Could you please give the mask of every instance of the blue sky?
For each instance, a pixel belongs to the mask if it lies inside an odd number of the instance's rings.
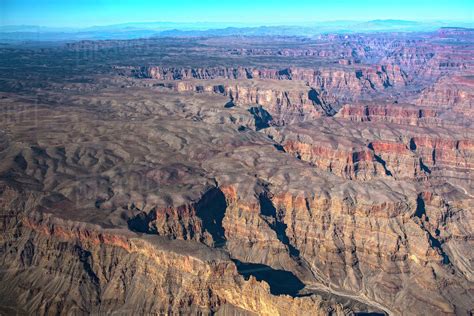
[[[410,20],[432,20],[473,21],[474,0],[425,1],[409,0],[363,0],[359,1],[339,0],[239,0],[232,1],[198,0],[65,0],[0,0],[0,25],[82,26],[103,25],[131,22],[169,21],[174,22],[236,22],[258,24],[294,24],[303,22],[345,20],[399,19]]]

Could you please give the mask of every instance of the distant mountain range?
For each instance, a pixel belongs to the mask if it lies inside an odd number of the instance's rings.
[[[230,23],[180,23],[170,22],[128,23],[103,26],[95,26],[84,28],[67,28],[24,25],[14,26],[0,26],[0,41],[6,42],[15,41],[57,41],[95,39],[129,39],[147,37],[181,36],[185,37],[208,36],[230,36],[234,35],[251,36],[279,35],[284,36],[311,36],[328,33],[389,32],[426,32],[435,30],[442,27],[457,27],[474,28],[474,21],[470,22],[439,21],[425,22],[398,20],[373,20],[364,22],[358,21],[338,21],[307,23],[296,25],[265,25]]]

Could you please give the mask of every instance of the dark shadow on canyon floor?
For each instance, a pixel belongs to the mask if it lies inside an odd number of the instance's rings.
[[[221,247],[225,245],[226,240],[225,235],[225,231],[222,225],[222,222],[225,216],[227,205],[224,195],[221,190],[217,188],[213,188],[204,194],[204,195],[198,203],[196,208],[197,216],[201,219],[203,227],[202,228],[212,236],[214,243],[214,247]]]
[[[237,267],[239,274],[243,275],[247,281],[252,275],[259,281],[264,281],[268,283],[270,287],[270,292],[275,295],[279,295],[286,294],[294,297],[298,296],[298,292],[306,286],[292,273],[287,271],[274,269],[272,267],[262,264],[248,263],[244,263],[238,260],[234,259],[233,260]]]
[[[264,193],[259,196],[260,207],[260,211],[261,215],[265,216],[269,225],[275,232],[277,236],[278,240],[288,247],[290,255],[294,257],[299,257],[300,253],[299,250],[294,247],[290,242],[286,232],[287,226],[284,222],[282,222],[277,213],[277,211],[272,202]]]

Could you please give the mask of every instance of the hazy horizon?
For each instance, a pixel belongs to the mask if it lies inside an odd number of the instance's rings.
[[[28,0],[5,0],[0,3],[0,26],[16,26],[21,25],[64,28],[69,27],[80,28],[135,23],[154,23],[158,21],[165,23],[238,24],[258,26],[269,25],[298,25],[312,23],[327,23],[341,21],[362,22],[376,20],[401,20],[421,22],[437,22],[441,21],[460,22],[473,22],[474,4],[470,1],[459,0],[447,1],[411,1],[405,0],[382,3],[372,0],[356,1],[341,0],[330,2],[301,0],[292,2],[263,0],[256,3],[248,0],[240,1],[238,5],[211,1],[199,1],[184,0],[179,3],[166,3],[146,0],[138,1],[86,0],[76,3],[66,1]]]
[[[125,22],[117,23],[96,24],[76,26],[58,25],[52,26],[37,24],[0,24],[0,27],[37,27],[47,29],[59,29],[82,30],[92,28],[116,26],[142,26],[163,25],[186,26],[191,26],[230,27],[244,27],[287,26],[310,26],[349,23],[390,22],[400,22],[426,24],[433,24],[440,23],[457,25],[460,24],[469,24],[474,23],[474,20],[443,20],[439,19],[427,20],[382,19],[360,20],[347,20],[319,20],[303,22],[263,22],[262,23],[252,22],[224,21],[220,22],[202,21],[189,22],[181,21],[167,21],[163,20],[137,21],[130,20]]]
[[[474,28],[474,22],[444,21],[417,21],[386,19],[387,20],[378,19],[366,21],[349,20],[304,22],[296,23],[282,23],[218,22],[162,22],[158,21],[152,22],[129,22],[114,24],[77,27],[53,27],[33,25],[0,25],[0,40],[10,42],[25,41],[48,41],[110,39],[130,39],[137,38],[181,36],[189,37],[200,36],[233,36],[237,35],[258,36],[302,36],[311,37],[319,34],[336,33],[344,34],[357,33],[390,32],[432,32],[443,27],[449,27]]]

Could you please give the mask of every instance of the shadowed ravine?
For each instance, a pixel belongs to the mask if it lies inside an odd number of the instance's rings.
[[[277,214],[277,211],[272,202],[265,193],[259,195],[260,208],[260,212],[264,217],[267,222],[271,228],[275,231],[277,237],[284,245],[288,247],[290,255],[295,258],[299,258],[299,252],[290,242],[286,233],[287,225],[283,223]]]
[[[227,204],[223,192],[218,188],[213,188],[204,194],[203,196],[196,206],[196,215],[201,219],[203,227],[202,228],[212,236],[214,247],[224,247],[226,242],[225,233],[222,223],[226,213]]]
[[[304,288],[304,284],[292,273],[287,271],[274,269],[266,265],[261,264],[247,263],[240,262],[239,260],[233,259],[233,260],[237,267],[239,273],[247,279],[251,276],[255,277],[258,281],[264,281],[269,284],[271,293],[275,295],[279,295],[283,294],[293,296],[293,297],[297,296],[299,291]]]

